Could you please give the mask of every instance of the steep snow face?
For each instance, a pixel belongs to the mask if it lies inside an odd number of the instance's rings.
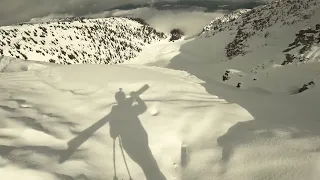
[[[243,55],[250,51],[246,48],[251,45],[247,42],[251,37],[253,38],[257,36],[263,36],[266,38],[270,35],[270,31],[292,25],[298,22],[307,20],[314,16],[319,9],[320,4],[318,0],[309,0],[305,1],[299,0],[284,0],[282,1],[274,1],[267,5],[255,8],[251,10],[241,10],[226,16],[219,18],[215,20],[205,27],[201,35],[210,36],[214,36],[217,32],[226,31],[230,31],[236,33],[235,39],[226,46],[226,54],[229,59],[231,59],[239,55]]]
[[[202,33],[194,39],[185,41],[174,58],[170,60],[169,68],[185,70],[207,81],[215,80],[229,85],[243,89],[253,89],[270,93],[296,94],[316,86],[315,79],[318,76],[320,67],[319,59],[320,36],[319,32],[320,2],[317,0],[285,0],[281,1],[274,1],[269,4],[249,10],[240,10],[215,20],[205,27]],[[191,54],[193,58],[189,58]]]
[[[115,64],[130,60],[138,54],[143,46],[160,40],[166,38],[166,34],[157,31],[146,24],[142,24],[135,20],[124,18],[112,18],[94,19],[72,18],[67,19],[49,20],[39,23],[22,24],[15,26],[10,26],[0,27],[0,56],[2,55],[31,60],[38,60],[61,64],[80,64],[84,63],[103,64]]]

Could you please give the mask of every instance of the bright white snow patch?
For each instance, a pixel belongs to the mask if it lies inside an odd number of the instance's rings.
[[[212,160],[218,162],[222,152],[215,140],[226,132],[231,126],[240,121],[246,121],[254,119],[246,110],[235,104],[229,103],[219,97],[208,94],[199,83],[203,82],[186,73],[162,68],[151,68],[132,65],[123,66],[79,65],[50,67],[48,63],[47,68],[29,71],[5,72],[1,74],[0,79],[1,97],[0,114],[2,118],[0,132],[1,178],[6,180],[27,178],[32,179],[56,179],[85,177],[93,180],[112,179],[114,175],[113,168],[113,141],[109,134],[109,122],[111,118],[124,117],[132,120],[129,126],[120,123],[119,128],[127,132],[122,132],[122,142],[128,167],[133,179],[142,179],[147,175],[149,180],[162,179],[161,173],[168,179],[181,179],[184,173],[190,173],[195,170],[197,175],[202,171],[200,167],[212,166],[219,169],[219,163],[211,164]],[[146,102],[148,109],[138,117],[142,124],[131,117],[126,115],[130,110],[110,115],[111,108],[117,104],[114,97],[120,87],[128,96],[130,91],[138,90],[143,84],[148,84],[150,88],[140,96]],[[116,151],[115,155],[117,175],[119,179],[128,177],[118,140],[116,140]],[[183,143],[187,149],[187,153],[181,160],[181,147]],[[146,149],[150,148],[152,154],[147,153]],[[11,61],[12,65],[21,62]],[[214,150],[209,153],[208,148]],[[159,165],[159,172],[155,166]],[[180,165],[183,160],[183,166]]]
[[[8,180],[15,179],[84,179],[97,180],[114,179],[114,163],[119,180],[129,178],[128,169],[133,179],[161,180],[165,178],[169,180],[190,180],[200,178],[206,180],[212,179],[229,180],[236,178],[245,179],[269,178],[286,180],[317,177],[319,165],[318,155],[320,140],[318,131],[319,123],[314,117],[317,105],[307,98],[298,96],[294,99],[276,97],[268,95],[237,90],[218,83],[201,86],[202,81],[185,72],[153,67],[145,67],[137,65],[77,65],[52,67],[49,63],[46,68],[29,71],[5,72],[0,75],[0,115],[2,120],[0,124],[0,172],[2,179]],[[147,83],[150,87],[140,96],[148,108],[139,116],[130,116],[132,110],[119,107],[114,97],[121,87],[129,99],[129,92],[137,90]],[[113,153],[113,142],[109,130],[120,132],[122,139],[122,147],[117,138],[115,142],[115,153]],[[110,130],[110,120],[116,120],[111,122],[126,122],[113,124]],[[299,102],[304,101],[303,106]]]

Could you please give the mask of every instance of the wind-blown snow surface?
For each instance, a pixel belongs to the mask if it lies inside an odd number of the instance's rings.
[[[148,174],[148,180],[164,179],[161,174],[168,180],[219,179],[310,179],[315,180],[319,176],[320,161],[319,157],[320,143],[318,101],[310,97],[319,93],[319,89],[315,88],[295,98],[240,91],[215,82],[207,91],[220,96],[211,95],[199,84],[203,82],[185,72],[153,67],[146,67],[134,65],[87,65],[53,66],[49,64],[12,59],[3,67],[0,79],[1,97],[0,114],[1,118],[0,139],[0,174],[3,180],[31,179],[35,180],[82,179],[98,180],[113,179],[114,173],[113,160],[115,156],[115,167],[118,179],[129,179],[125,162],[133,179],[143,179]],[[124,159],[117,139],[113,157],[113,141],[109,134],[109,121],[113,119],[110,112],[115,103],[114,95],[120,87],[127,93],[137,90],[147,83],[151,87],[140,96],[147,104],[147,110],[138,117],[142,121],[131,121],[130,126],[121,123],[119,128],[126,132],[129,141],[123,141],[125,161]],[[126,116],[128,109],[115,116],[132,119],[137,117]],[[149,167],[155,167],[154,162],[158,165],[160,172]],[[152,154],[144,153],[146,148],[150,148]],[[182,147],[186,147],[186,153],[181,152]]]
[[[222,152],[215,139],[226,132],[229,127],[237,122],[251,120],[252,116],[244,109],[237,105],[206,93],[204,89],[196,78],[190,77],[188,73],[159,68],[152,68],[137,66],[115,66],[81,65],[50,67],[52,66],[13,59],[10,64],[3,68],[0,78],[1,97],[0,114],[2,118],[0,132],[0,162],[1,166],[0,173],[1,177],[6,180],[35,179],[78,179],[84,177],[91,180],[108,179],[113,179],[113,142],[109,134],[108,116],[112,106],[116,105],[114,96],[120,87],[127,93],[138,89],[146,83],[151,87],[141,97],[147,104],[148,110],[139,117],[143,126],[149,137],[149,146],[162,172],[169,179],[185,179],[189,176],[199,176],[205,167],[211,169],[206,171],[218,171],[220,167],[219,162]],[[145,164],[152,166],[152,161],[148,155],[144,153],[142,146],[148,146],[147,144],[129,144],[130,149],[125,153],[130,154],[141,150],[140,158],[144,164],[137,164],[126,155],[126,159],[133,179],[145,179],[139,165],[146,169]],[[119,179],[128,178],[117,140],[116,147],[116,168]],[[122,128],[132,133],[130,141],[140,143],[144,143],[141,136],[136,124],[131,124],[128,128],[126,124],[121,124]],[[188,165],[185,169],[180,167],[181,149],[182,144],[187,147],[187,155]],[[66,143],[76,137],[82,141],[77,149]],[[83,131],[97,122],[98,126],[96,130]],[[160,179],[155,172],[150,180]],[[43,68],[30,68],[43,66]],[[128,145],[123,142],[124,147]]]

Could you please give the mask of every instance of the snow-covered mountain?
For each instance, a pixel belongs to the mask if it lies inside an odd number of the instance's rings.
[[[160,40],[166,38],[165,34],[157,31],[148,25],[138,20],[134,19],[122,18],[119,17],[115,18],[88,19],[82,18],[65,18],[54,20],[45,20],[45,22],[34,21],[31,23],[25,23],[15,26],[10,26],[0,27],[0,55],[10,56],[17,58],[33,60],[39,60],[61,64],[79,64],[83,63],[106,64],[117,64],[131,59],[137,56],[143,46]]]
[[[180,51],[195,55],[202,63],[195,64],[191,67],[184,69],[196,75],[211,79],[244,89],[253,88],[257,88],[267,92],[274,92],[294,94],[304,91],[308,87],[315,87],[314,79],[319,75],[320,45],[319,23],[320,11],[320,2],[317,0],[284,0],[280,1],[274,1],[266,5],[254,8],[251,10],[239,10],[214,20],[205,27],[198,37],[181,46]],[[181,62],[182,54],[175,57],[176,62]],[[177,70],[181,63],[176,63]],[[201,48],[193,48],[201,45]],[[196,69],[201,68],[202,72]]]
[[[267,5],[258,7],[251,10],[238,10],[233,13],[218,18],[205,27],[202,34],[206,34],[206,37],[212,35],[212,36],[219,32],[227,30],[236,33],[236,35],[232,42],[229,43],[226,47],[226,54],[229,59],[239,55],[244,55],[248,51],[250,51],[245,49],[250,45],[246,43],[251,37],[260,36],[268,37],[270,33],[269,31],[277,31],[277,29],[282,29],[283,26],[289,26],[301,21],[307,20],[314,16],[319,9],[319,0],[306,0],[308,1],[297,0],[289,1],[285,0],[275,1]]]

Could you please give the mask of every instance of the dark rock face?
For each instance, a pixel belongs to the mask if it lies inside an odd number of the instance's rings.
[[[179,29],[174,29],[170,31],[171,37],[169,41],[174,41],[180,39],[181,39],[184,34],[185,33],[181,30]]]
[[[309,83],[305,84],[300,88],[298,89],[298,93],[301,93],[315,86],[315,85],[314,81],[310,81]]]

